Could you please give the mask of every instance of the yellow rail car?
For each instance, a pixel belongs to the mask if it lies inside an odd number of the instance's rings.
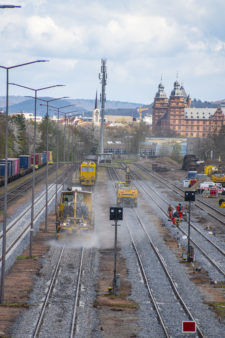
[[[80,167],[80,184],[83,185],[94,185],[96,180],[96,163],[92,161],[83,161]]]
[[[126,182],[119,182],[116,184],[117,190],[117,204],[118,206],[127,207],[137,207],[138,190],[137,189],[135,186],[127,185]]]
[[[93,230],[93,225],[92,202],[92,193],[87,191],[82,191],[82,187],[76,187],[69,191],[65,191],[61,192],[60,203],[57,212],[56,226],[57,238],[60,239],[71,239],[75,238],[84,233],[89,232]]]
[[[222,174],[217,173],[216,175],[216,173],[211,176],[213,182],[218,183],[222,183],[224,186],[225,182],[225,175],[224,173]]]

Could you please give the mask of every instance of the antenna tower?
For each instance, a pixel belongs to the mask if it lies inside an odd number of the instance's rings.
[[[106,59],[101,59],[101,71],[99,74],[100,83],[102,84],[101,101],[101,117],[100,136],[100,154],[103,154],[104,152],[104,113],[106,97],[105,92],[106,82],[107,78],[106,65]]]

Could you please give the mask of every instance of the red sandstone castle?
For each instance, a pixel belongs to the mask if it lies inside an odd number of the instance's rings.
[[[207,137],[209,133],[219,132],[221,126],[225,125],[225,109],[220,108],[190,108],[191,100],[184,90],[183,86],[180,86],[179,82],[175,80],[174,87],[168,100],[162,83],[159,84],[157,93],[154,99],[153,110],[153,115],[152,130],[155,136],[176,136],[174,135],[185,137]]]

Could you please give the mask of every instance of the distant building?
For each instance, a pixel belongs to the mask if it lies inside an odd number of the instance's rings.
[[[26,120],[30,120],[34,121],[34,115],[33,113],[17,112],[19,113],[14,113],[10,114],[10,116],[23,115],[25,119]],[[36,117],[36,121],[37,123],[41,123],[43,119],[43,117],[38,115]]]
[[[180,147],[180,153],[182,156],[186,155],[187,151],[187,142],[188,142],[187,138],[183,138],[165,137],[151,137],[146,139],[141,145],[142,147],[147,149],[147,145],[151,150],[151,146],[154,151],[154,155],[152,152],[152,156],[156,155],[157,156],[161,156],[159,155],[165,156],[169,156],[173,152],[175,145],[181,146]]]
[[[145,140],[145,141],[140,144],[139,151],[141,156],[148,157],[154,157],[156,154],[156,148],[157,144],[154,142],[152,142],[148,139]]]
[[[131,123],[133,122],[133,118],[132,116],[118,115],[105,115],[105,122],[108,123]]]
[[[221,126],[225,125],[225,108],[190,108],[191,100],[184,90],[183,86],[180,86],[179,81],[174,81],[174,87],[168,100],[162,83],[159,84],[157,92],[154,99],[153,110],[153,117],[152,130],[155,136],[170,135],[176,135],[186,137],[207,137],[209,133],[218,132],[221,128]]]
[[[120,141],[114,141],[116,142],[111,141],[107,141],[104,147],[104,153],[110,153],[114,155],[123,155],[127,153],[126,147],[124,143]]]

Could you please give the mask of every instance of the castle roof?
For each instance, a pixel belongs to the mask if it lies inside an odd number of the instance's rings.
[[[160,83],[158,87],[158,90],[156,94],[155,98],[167,98],[166,94],[164,90],[164,87],[162,83]]]
[[[182,84],[180,88],[180,89],[182,93],[182,96],[186,99],[187,99],[187,95],[185,90]]]
[[[184,92],[185,92],[183,88],[183,86],[182,88],[177,80],[174,83],[174,88],[171,93],[171,97],[184,97]]]

